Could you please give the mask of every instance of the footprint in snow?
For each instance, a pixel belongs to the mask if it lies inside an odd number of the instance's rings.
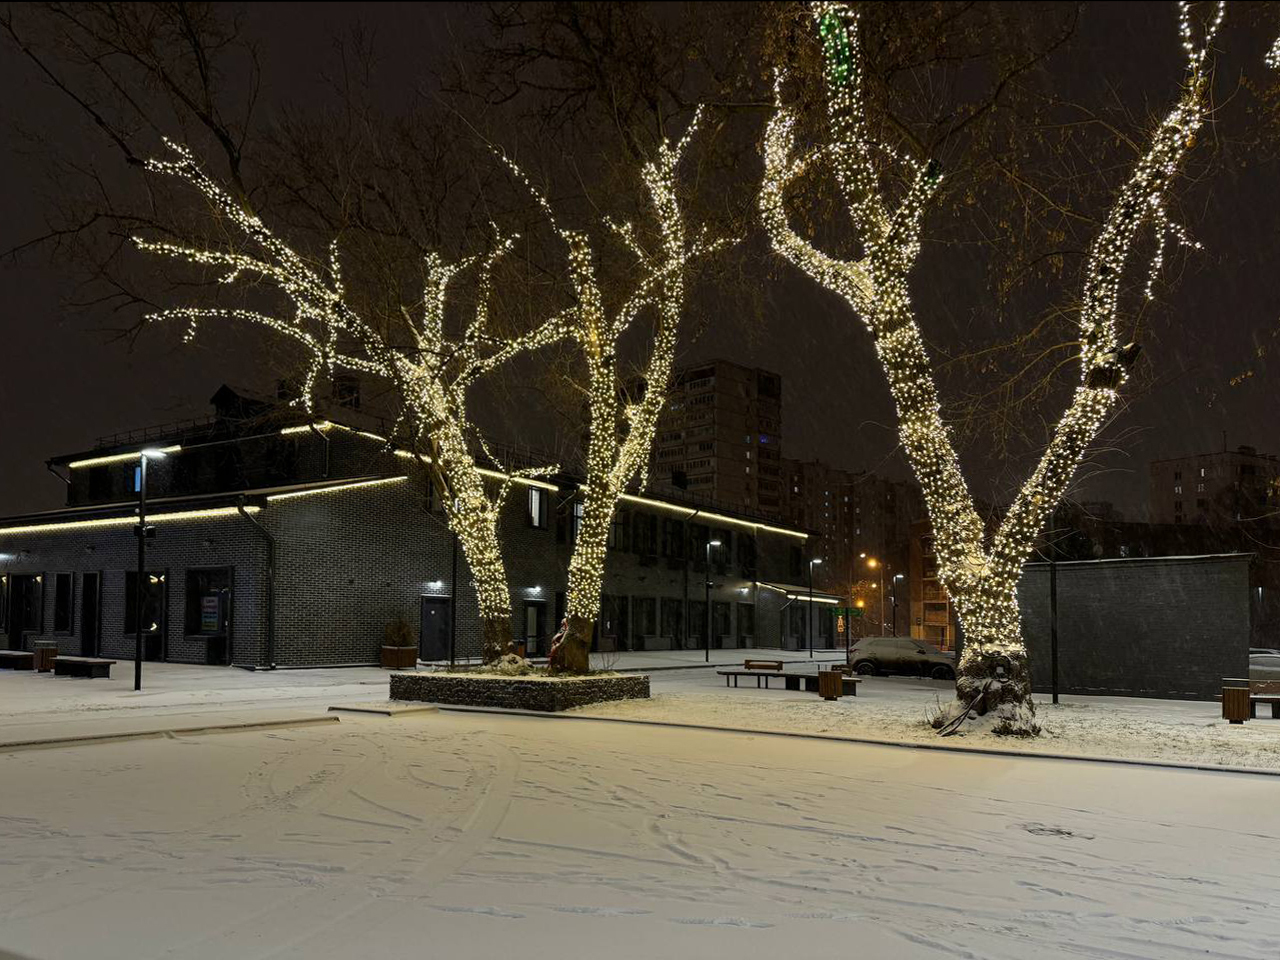
[[[716,926],[721,926],[751,928],[769,928],[774,925],[767,922],[735,917],[726,917],[724,918],[671,918],[671,922],[687,925]]]
[[[1022,829],[1034,835],[1041,836],[1056,836],[1086,840],[1096,839],[1094,835],[1074,831],[1063,828],[1036,823],[1020,824]]]

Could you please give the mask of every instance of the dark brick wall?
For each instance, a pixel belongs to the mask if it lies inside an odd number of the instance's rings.
[[[1220,691],[1222,677],[1247,677],[1250,628],[1249,597],[1249,554],[1218,557],[1156,558],[1059,563],[1057,567],[1059,690],[1064,693],[1208,700]],[[1029,648],[1034,690],[1045,692],[1051,688],[1048,564],[1037,563],[1026,566],[1018,591],[1025,639]]]
[[[0,572],[7,574],[43,574],[43,631],[25,634],[27,649],[35,639],[57,640],[61,654],[79,655],[82,646],[84,572],[101,573],[101,655],[113,658],[133,658],[135,641],[133,634],[124,634],[125,598],[125,572],[137,567],[137,542],[130,524],[116,526],[14,534],[0,532]],[[191,568],[233,567],[233,590],[231,656],[234,663],[259,664],[265,632],[265,613],[260,594],[267,553],[261,535],[241,516],[233,514],[214,518],[157,522],[157,537],[148,542],[147,569],[166,571],[167,659],[182,662],[205,662],[206,646],[202,638],[185,638],[186,571]],[[54,574],[73,572],[74,599],[71,633],[54,634]],[[8,637],[0,638],[0,646],[7,646]]]

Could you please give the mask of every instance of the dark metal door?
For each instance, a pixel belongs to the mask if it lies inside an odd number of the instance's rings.
[[[451,603],[450,598],[430,597],[423,596],[421,600],[421,614],[419,656],[422,661],[437,661],[449,659],[449,646]]]

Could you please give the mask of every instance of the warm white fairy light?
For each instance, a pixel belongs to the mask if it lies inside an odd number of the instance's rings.
[[[515,163],[503,158],[514,174],[535,197],[564,246],[575,303],[565,319],[568,335],[582,352],[588,375],[588,442],[582,512],[569,565],[566,612],[579,641],[587,641],[600,607],[608,536],[619,501],[636,481],[643,486],[657,423],[670,383],[685,297],[685,275],[691,262],[723,245],[700,236],[690,241],[678,197],[677,167],[699,124],[700,110],[678,143],[662,142],[655,159],[643,166],[641,174],[661,236],[656,250],[650,252],[638,241],[632,224],[604,221],[639,261],[640,279],[628,297],[610,314],[597,276],[590,239],[583,233],[560,226],[550,204]],[[646,308],[657,312],[649,356],[643,372],[644,395],[638,402],[626,404],[617,350],[622,337]],[[585,653],[585,642],[577,653]]]
[[[1265,62],[1267,66],[1273,69],[1280,68],[1280,37],[1273,44],[1265,56]]]
[[[524,336],[503,341],[488,332],[488,306],[492,268],[515,238],[500,238],[490,255],[452,264],[435,254],[429,254],[421,314],[404,313],[415,346],[407,349],[394,347],[347,302],[336,241],[330,247],[327,265],[318,269],[287,245],[200,168],[192,153],[182,145],[167,142],[177,159],[148,161],[148,170],[178,177],[195,186],[225,219],[242,233],[253,253],[133,238],[140,249],[223,270],[221,282],[232,283],[244,275],[273,284],[290,301],[293,313],[279,316],[248,309],[187,306],[157,311],[148,319],[184,321],[189,339],[203,320],[240,320],[259,324],[304,346],[309,358],[302,403],[309,412],[318,379],[340,369],[382,378],[393,385],[402,404],[401,420],[414,442],[429,451],[418,456],[438,487],[451,529],[457,534],[473,576],[485,633],[486,657],[498,654],[510,638],[511,600],[496,526],[510,480],[554,473],[556,467],[514,471],[490,471],[479,466],[469,441],[477,434],[466,413],[466,391],[475,380],[515,356],[562,338],[569,330],[559,315]],[[461,339],[450,339],[444,323],[448,284],[463,270],[474,266],[480,271],[478,303]],[[496,488],[485,480],[492,473],[502,479]]]
[[[1137,349],[1120,345],[1118,330],[1120,279],[1142,224],[1153,223],[1159,240],[1153,270],[1163,263],[1163,240],[1170,233],[1181,243],[1195,245],[1165,214],[1162,200],[1201,124],[1204,106],[1207,48],[1223,19],[1224,3],[1216,3],[1200,44],[1194,42],[1188,3],[1178,3],[1179,29],[1187,59],[1185,84],[1178,102],[1157,128],[1148,150],[1120,192],[1089,254],[1080,323],[1082,379],[1048,446],[987,549],[984,528],[962,474],[940,406],[927,355],[908,295],[908,276],[919,250],[923,213],[939,182],[933,164],[895,156],[868,133],[864,115],[857,11],[842,3],[821,2],[811,5],[822,41],[828,93],[829,142],[809,154],[796,156],[794,112],[783,106],[779,76],[775,110],[766,132],[760,209],[775,250],[826,288],[843,296],[871,332],[897,408],[901,441],[920,482],[935,535],[939,577],[955,604],[967,636],[957,693],[966,700],[986,683],[996,658],[1007,658],[1015,673],[997,696],[1007,730],[1032,733],[1035,729],[1015,587],[1035,539],[1076,470],[1087,447],[1113,410]],[[839,260],[820,251],[791,228],[785,209],[786,191],[809,167],[821,163],[834,171],[865,252],[860,260]],[[880,186],[880,163],[905,162],[912,184],[894,207]]]

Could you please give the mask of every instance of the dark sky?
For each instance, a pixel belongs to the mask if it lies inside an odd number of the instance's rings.
[[[1264,452],[1280,453],[1280,335],[1280,208],[1275,199],[1280,170],[1275,162],[1232,165],[1229,152],[1223,169],[1190,188],[1190,228],[1206,249],[1187,258],[1175,285],[1164,290],[1143,345],[1157,382],[1128,406],[1104,439],[1095,463],[1102,471],[1074,493],[1080,499],[1108,498],[1140,517],[1149,460],[1197,452],[1250,443]],[[69,313],[63,304],[74,291],[70,269],[35,256],[0,266],[0,358],[0,515],[57,507],[64,489],[42,466],[47,456],[88,448],[97,437],[132,427],[208,414],[207,399],[224,380],[267,389],[270,372],[244,367],[244,352],[217,338],[186,348],[172,331],[153,329],[131,345],[112,341],[104,329],[119,321],[105,314]],[[892,409],[868,337],[840,303],[783,269],[762,326],[712,311],[702,336],[681,350],[687,361],[718,356],[779,371],[784,379],[784,454],[906,476],[894,443]],[[389,104],[407,101],[431,84],[430,75],[454,46],[454,36],[475,29],[474,13],[436,5],[307,5],[251,4],[248,27],[262,45],[263,93],[259,121],[268,123],[279,110],[325,96],[319,73],[333,66],[332,37],[360,21],[372,28],[381,60],[377,81]],[[1077,73],[1082,90],[1112,88],[1138,116],[1171,104],[1179,75],[1172,3],[1088,4],[1070,50],[1048,66]],[[2,108],[4,122],[47,127],[97,155],[109,148],[7,45],[0,54],[0,89],[17,93]],[[932,258],[916,296],[925,336],[961,332],[972,320],[972,264],[927,245],[921,259]],[[19,153],[8,136],[0,161],[5,190],[0,250],[42,232],[47,196],[38,158]],[[978,495],[999,502],[1022,481],[1026,462],[997,463],[979,442],[962,454]],[[1229,92],[1244,62],[1260,59],[1270,39],[1261,29],[1225,30],[1218,87]],[[1248,368],[1254,375],[1233,387],[1232,377]],[[1062,407],[1052,404],[1041,413],[1053,420]],[[1256,356],[1260,346],[1270,348],[1270,361]]]

